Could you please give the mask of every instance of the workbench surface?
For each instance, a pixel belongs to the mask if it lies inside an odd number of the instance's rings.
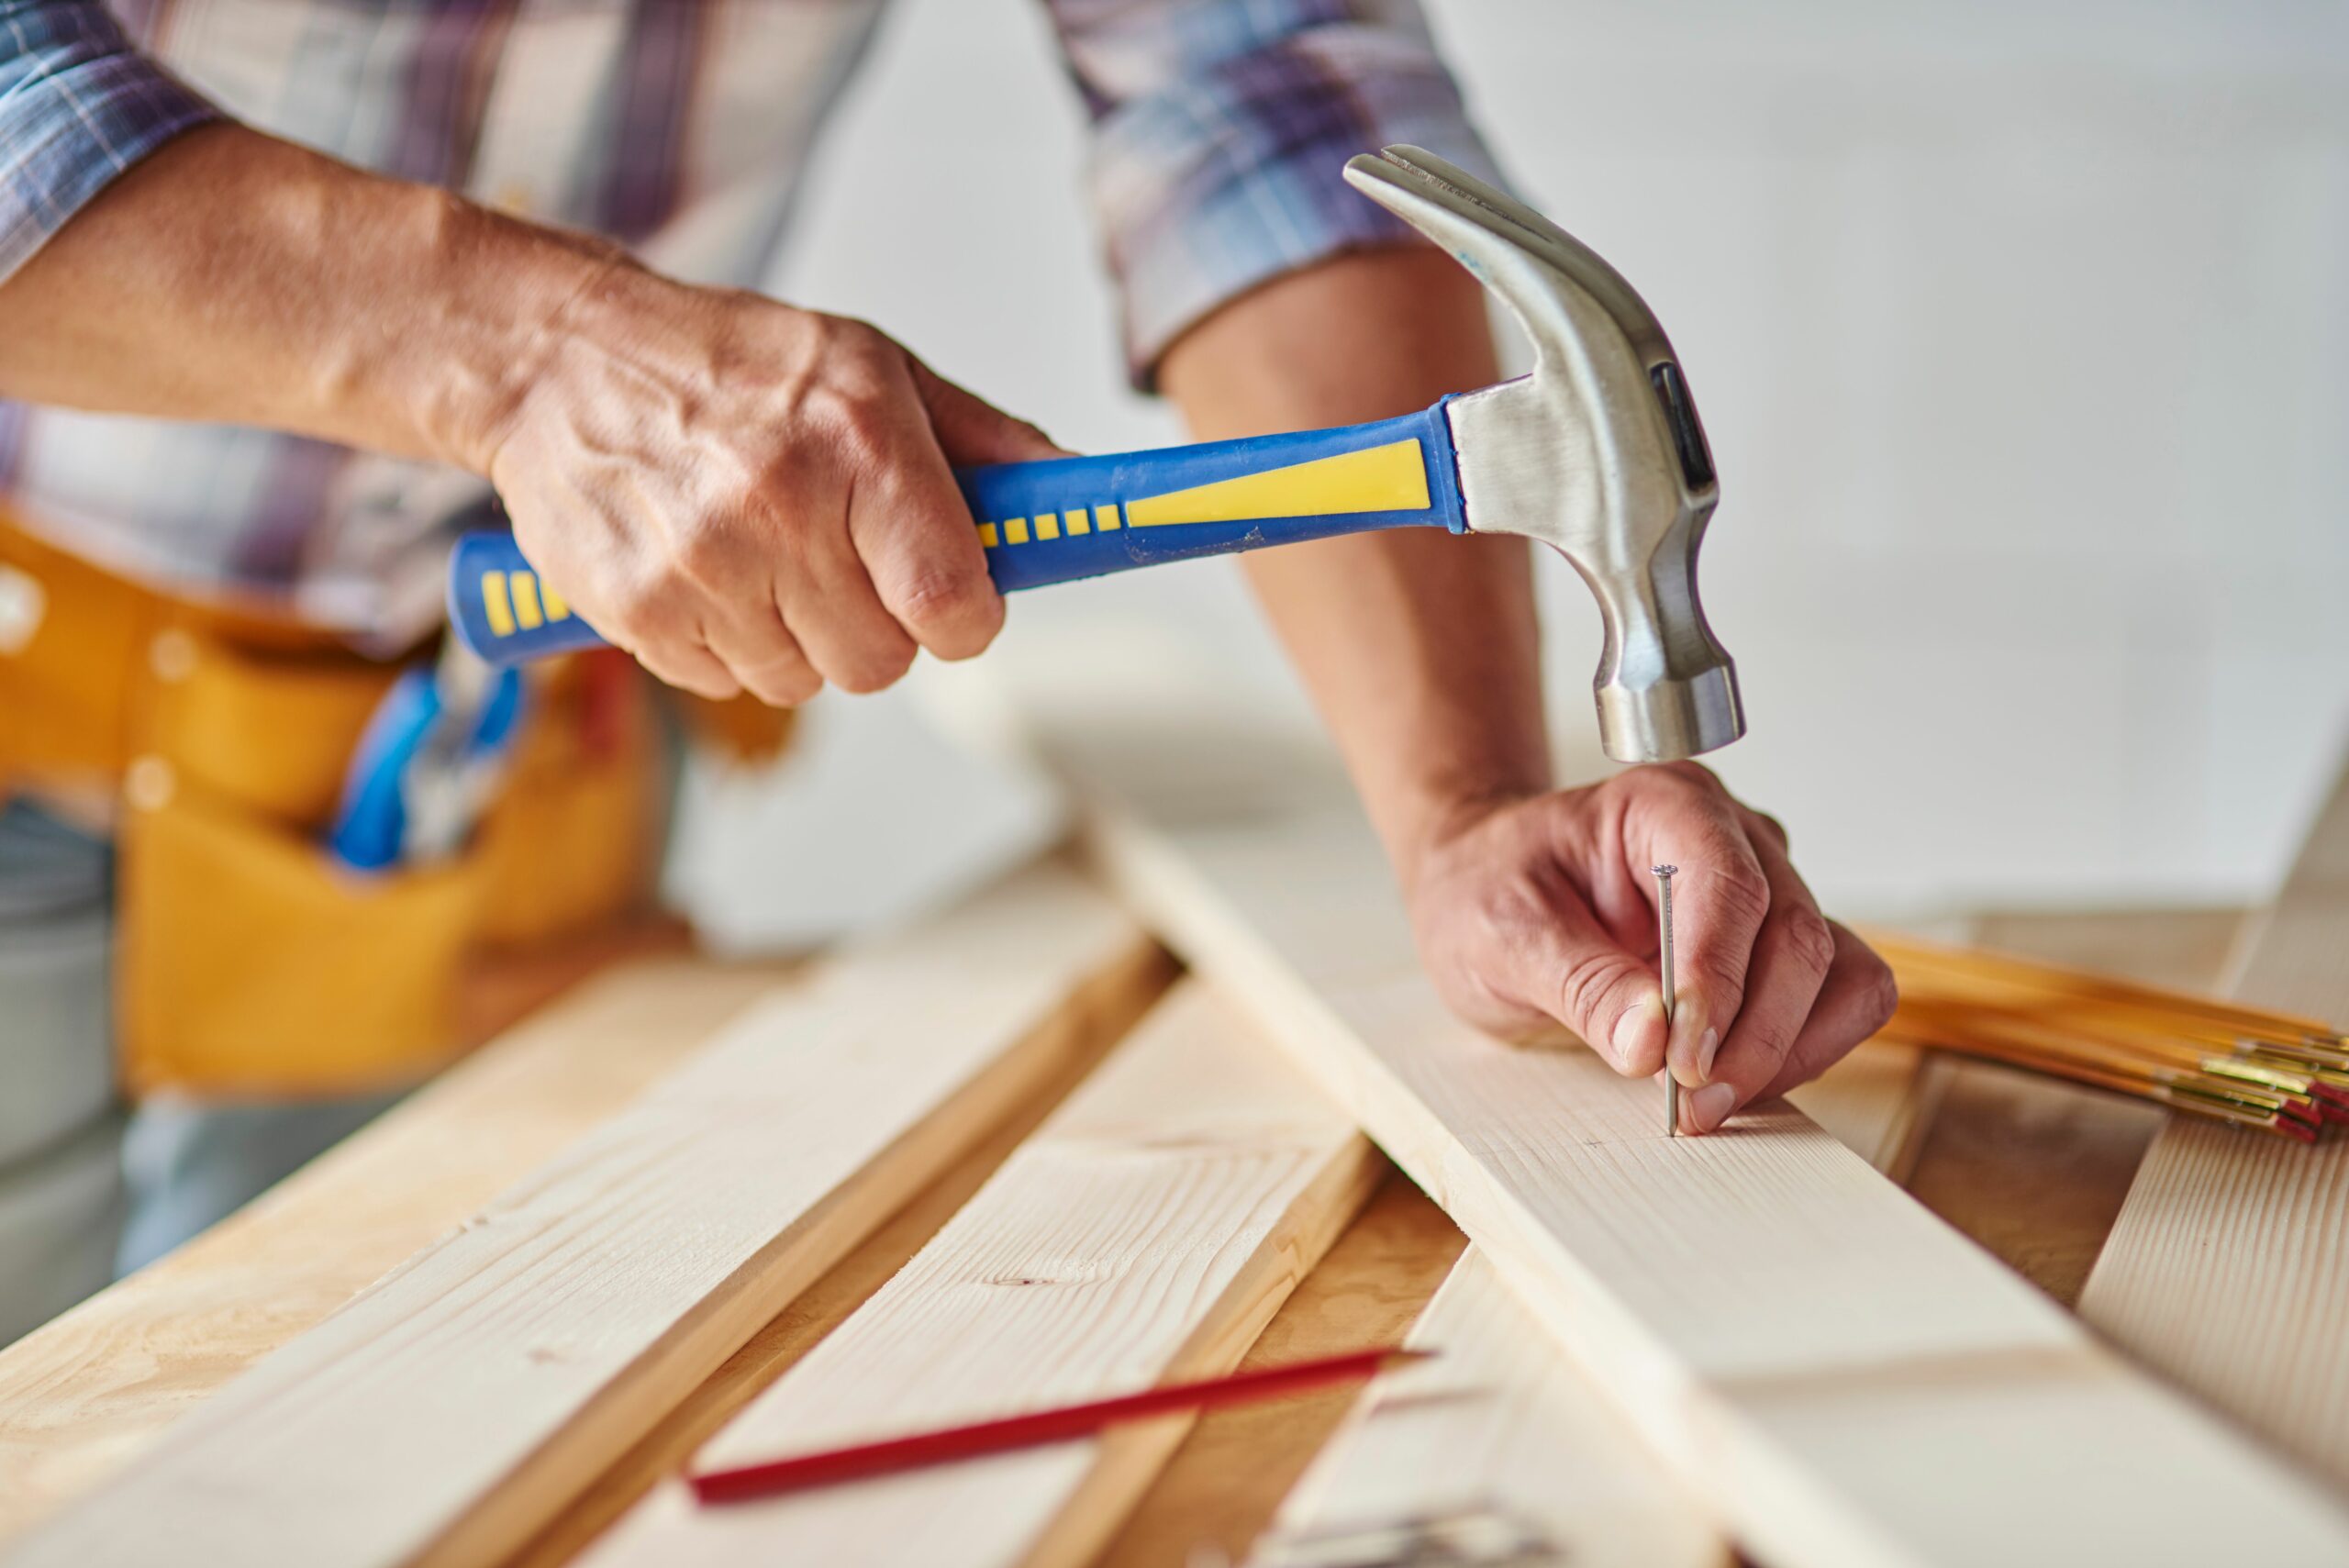
[[[636,1095],[777,978],[774,967],[728,966],[677,953],[640,959],[606,980],[595,1029],[535,1016],[218,1227],[0,1353],[0,1542],[128,1464],[167,1425],[260,1356],[312,1325]],[[1930,1122],[1918,1132],[1907,1185],[1919,1199],[2066,1306],[2076,1300],[2160,1117],[2152,1107],[1984,1064],[1951,1062]],[[561,1564],[889,1277],[946,1220],[1075,1080],[1074,1073],[955,1165],[769,1325],[514,1562]],[[1184,1564],[1200,1545],[1216,1544],[1240,1558],[1356,1394],[1345,1389],[1203,1418],[1097,1562],[1122,1568]],[[1465,1245],[1451,1220],[1400,1174],[1393,1174],[1263,1332],[1241,1364],[1266,1364],[1399,1340]],[[1969,924],[1983,944],[2181,985],[2210,983],[2241,919],[2232,910],[2066,916],[1988,914]],[[532,973],[505,984],[507,1012],[568,976]]]

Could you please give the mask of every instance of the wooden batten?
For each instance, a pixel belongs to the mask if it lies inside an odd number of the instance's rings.
[[[1358,1132],[1243,1018],[1185,981],[1025,1142],[903,1271],[740,1416],[696,1460],[704,1469],[829,1448],[1226,1372],[1356,1210],[1386,1166]],[[599,1568],[673,1568],[762,1562],[1004,1568],[1088,1562],[1187,1429],[1179,1418],[1121,1427],[1102,1437],[729,1507],[698,1507],[681,1481],[663,1485],[582,1560]]]
[[[2278,1445],[2336,1485],[2349,1488],[2349,1139],[2336,1134],[2312,1149],[2175,1117],[2157,1134],[2080,1297],[2081,1315],[2124,1348]],[[2349,773],[2343,773],[2273,907],[2244,931],[2224,991],[2243,1002],[2340,1022],[2349,1019]]]
[[[263,1356],[311,1329],[685,1062],[727,1021],[785,983],[777,971],[664,957],[633,963],[597,978],[492,1043],[220,1224],[0,1352],[0,1553],[7,1541],[142,1458],[173,1425]]]
[[[1749,1111],[1722,1136],[1667,1140],[1660,1130],[1656,1085],[1620,1079],[1591,1052],[1508,1048],[1453,1020],[1421,974],[1386,864],[1342,786],[1258,756],[1228,732],[1176,729],[1170,711],[1152,710],[1146,722],[1091,711],[1044,732],[1046,749],[1097,805],[1089,837],[1106,875],[1197,970],[1250,1006],[1266,1029],[1460,1224],[1553,1336],[1740,1544],[1766,1560],[1858,1568],[1887,1564],[2329,1563],[2349,1560],[2349,1518],[2221,1426],[2107,1351],[2062,1310],[1961,1239],[1787,1105]]]
[[[15,1543],[8,1568],[171,1562],[329,1568],[490,1562],[514,1549],[798,1292],[1089,1039],[1121,1029],[1165,982],[1163,955],[1124,916],[1063,866],[1041,866],[1017,875],[935,920],[827,963],[809,983],[758,1005],[652,1091],[322,1323],[270,1355],[169,1431],[142,1462]]]
[[[1316,1537],[1488,1509],[1533,1528],[1575,1568],[1728,1568],[1733,1553],[1709,1520],[1709,1510],[1665,1471],[1589,1379],[1564,1358],[1479,1250],[1472,1247],[1461,1259],[1410,1332],[1408,1345],[1436,1352],[1434,1360],[1382,1374],[1288,1496],[1254,1560],[1270,1567]]]

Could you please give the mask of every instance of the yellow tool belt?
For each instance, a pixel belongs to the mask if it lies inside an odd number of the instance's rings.
[[[610,923],[648,896],[664,800],[648,685],[625,657],[604,650],[534,674],[527,717],[500,794],[456,857],[426,866],[361,874],[340,865],[322,846],[361,730],[401,666],[358,657],[311,630],[195,607],[147,591],[38,541],[0,517],[0,797],[19,789],[63,803],[108,802],[117,850],[115,1023],[122,1079],[133,1093],[168,1087],[213,1095],[341,1095],[415,1082],[457,1051],[453,1008],[461,969],[484,950],[554,942]]]

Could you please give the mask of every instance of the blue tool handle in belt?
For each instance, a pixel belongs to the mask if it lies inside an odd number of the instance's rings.
[[[1175,561],[1396,527],[1433,526],[1462,533],[1466,526],[1444,406],[1355,427],[1268,436],[1118,455],[1079,457],[968,469],[957,474],[996,585],[1005,593]],[[493,664],[505,665],[601,643],[599,636],[540,580],[507,533],[463,535],[451,559],[450,621],[468,649]]]

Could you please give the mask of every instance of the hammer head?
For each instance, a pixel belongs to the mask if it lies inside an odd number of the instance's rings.
[[[1709,630],[1697,591],[1697,554],[1719,493],[1709,450],[1670,342],[1643,301],[1607,262],[1538,214],[1421,149],[1397,146],[1348,162],[1347,181],[1430,237],[1506,302],[1532,341],[1538,359],[1531,375],[1446,401],[1470,531],[1520,534],[1553,545],[1574,565],[1598,600],[1606,635],[1595,684],[1602,741],[1609,757],[1625,762],[1669,761],[1715,750],[1744,732],[1734,664]]]

